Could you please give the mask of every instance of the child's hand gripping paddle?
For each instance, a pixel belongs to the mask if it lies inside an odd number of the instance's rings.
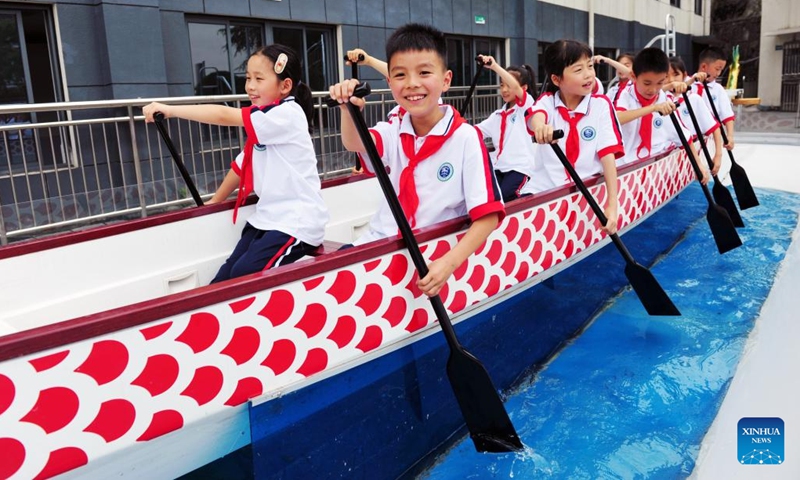
[[[203,206],[204,204],[196,187],[189,173],[181,159],[181,157],[170,138],[163,123],[164,119],[164,115],[160,112],[156,112],[154,115],[155,124],[159,133],[171,154],[172,158],[185,182],[197,206]]]
[[[468,111],[471,104],[471,100],[477,85],[478,80],[484,69],[484,66],[488,66],[491,65],[491,61],[487,63],[483,63],[479,55],[475,59],[477,64],[477,68],[468,92],[466,97],[459,110],[462,117],[465,117]]]
[[[729,215],[735,227],[744,227],[743,221],[736,207],[732,196],[730,192],[721,182],[717,175],[713,175],[714,185],[712,189],[712,193],[716,203],[725,209]],[[700,142],[702,150],[710,169],[713,169],[713,161],[708,150],[706,143],[689,98],[687,92],[683,92],[683,99],[689,113],[696,134]]]
[[[486,369],[479,360],[462,347],[457,338],[447,312],[440,298],[438,295],[429,298],[450,349],[450,354],[447,364],[447,375],[476,449],[481,452],[501,452],[520,451],[523,446]],[[427,266],[387,174],[360,110],[357,106],[347,101],[346,106],[368,155],[374,171],[420,278],[424,278],[428,272]],[[362,98],[369,94],[370,88],[366,83],[362,83],[354,90],[354,96]],[[337,100],[328,100],[328,107],[339,106]]]
[[[648,269],[635,261],[631,254],[617,234],[615,233],[609,236],[614,244],[626,262],[625,274],[638,297],[649,315],[658,316],[673,316],[682,315],[656,279]],[[557,143],[552,143],[551,147],[574,182],[576,186],[588,203],[602,225],[605,226],[608,220],[604,213]],[[557,130],[553,132],[553,139],[563,138],[564,134],[563,130]]]
[[[732,151],[728,149],[728,155],[730,159],[731,163],[730,175],[739,205],[742,210],[757,206],[759,202],[747,175],[745,170],[736,162]],[[709,101],[714,116],[721,125],[720,130],[724,144],[728,144],[728,140],[725,128],[718,113],[713,99],[709,97]],[[708,84],[707,80],[703,80],[704,87],[708,93]]]
[[[743,245],[730,218],[726,210],[715,203],[709,191],[707,186],[701,183],[703,191],[709,205],[707,213],[707,219],[718,249],[719,253],[724,253]],[[694,170],[699,181],[704,176],[691,151],[675,112],[673,112],[669,115],[680,139],[681,143]]]

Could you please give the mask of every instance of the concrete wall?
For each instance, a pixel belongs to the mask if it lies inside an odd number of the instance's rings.
[[[783,64],[783,51],[776,50],[776,47],[800,37],[800,4],[795,0],[762,0],[761,27],[761,37],[759,62],[759,82],[758,95],[761,100],[762,107],[780,107],[781,79]]]

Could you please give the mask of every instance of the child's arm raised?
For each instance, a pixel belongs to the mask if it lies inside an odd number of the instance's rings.
[[[618,76],[623,76],[628,77],[631,73],[631,69],[627,67],[619,62],[608,57],[601,55],[595,55],[592,59],[593,63],[597,63],[601,62],[609,65],[616,70]]]
[[[367,54],[367,52],[359,48],[347,51],[347,55],[349,62],[368,66],[372,68],[382,75],[388,78],[388,66],[387,62],[375,58]],[[363,55],[364,59],[363,61],[359,62],[359,55]]]
[[[142,108],[145,116],[146,122],[154,122],[153,116],[156,112],[160,112],[167,118],[175,117],[199,122],[209,124],[224,126],[244,126],[244,122],[242,116],[242,110],[222,105],[170,105],[154,102]]]
[[[526,93],[515,76],[500,66],[498,62],[492,56],[486,55],[478,55],[484,67],[495,72],[501,80],[509,89],[517,100],[518,104],[520,99],[524,100]]]
[[[426,295],[431,296],[438,294],[454,271],[479,247],[483,244],[499,222],[499,215],[495,212],[476,219],[462,238],[453,249],[428,265],[429,271],[427,275],[418,281],[417,285]]]

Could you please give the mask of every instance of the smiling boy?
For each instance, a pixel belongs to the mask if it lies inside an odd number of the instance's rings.
[[[728,143],[723,146],[727,149],[732,150],[734,146],[734,132],[735,116],[730,99],[724,87],[716,81],[726,67],[727,61],[725,55],[719,48],[710,47],[700,53],[698,73],[705,73],[708,86],[707,92],[702,82],[695,82],[692,87],[695,93],[704,98],[709,109],[711,108],[709,101],[713,101],[719,116],[718,120],[724,126]]]
[[[667,82],[670,65],[668,57],[662,50],[655,48],[646,48],[636,55],[632,67],[631,81],[620,93],[615,105],[627,154],[617,162],[622,165],[646,159],[665,151],[674,146],[681,146],[680,138],[671,121],[665,117],[676,110],[676,104],[662,89]],[[692,140],[693,135],[682,125],[684,137],[689,141],[690,153],[696,160],[698,156]],[[708,172],[703,166],[706,162],[698,162],[703,172],[703,184],[708,182]]]
[[[452,106],[439,104],[438,99],[450,86],[452,72],[447,70],[446,45],[443,33],[428,25],[408,24],[396,30],[386,43],[389,76],[387,80],[395,100],[406,113],[397,121],[379,123],[369,130],[383,162],[389,169],[390,179],[412,228],[420,228],[468,214],[472,222],[467,232],[452,249],[429,265],[429,274],[417,282],[419,288],[429,296],[436,295],[450,276],[486,239],[506,213],[489,158],[478,130],[467,123]],[[398,229],[387,203],[383,203],[371,221],[369,231],[353,243],[357,245],[398,234]],[[362,154],[366,151],[347,109],[342,104],[342,142],[346,149]],[[353,79],[330,86],[330,96],[342,103],[349,101],[361,107],[365,101],[351,96],[359,81]],[[369,161],[362,161],[366,168],[373,169]]]

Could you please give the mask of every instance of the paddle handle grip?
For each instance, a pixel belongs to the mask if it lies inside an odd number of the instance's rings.
[[[371,88],[367,82],[361,82],[354,90],[353,97],[364,98],[371,93]],[[331,98],[325,99],[325,104],[329,107],[336,107],[342,105],[336,100]]]
[[[193,181],[169,135],[164,124],[165,116],[160,112],[156,112],[154,115],[155,125],[167,147],[172,157],[174,162],[186,184],[197,206],[203,206],[204,204],[202,199]]]
[[[351,62],[351,78],[358,78],[358,63],[362,62],[365,60],[365,56],[363,54],[359,54],[357,62],[352,62],[347,55],[344,56],[344,60],[347,62]]]

